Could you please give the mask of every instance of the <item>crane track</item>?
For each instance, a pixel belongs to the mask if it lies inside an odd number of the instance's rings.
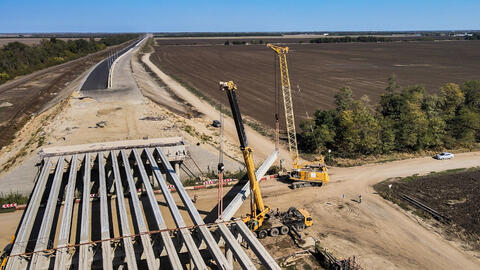
[[[450,222],[450,218],[433,209],[426,205],[404,194],[400,197],[412,205],[419,208],[433,216],[436,219],[442,222],[446,223]]]

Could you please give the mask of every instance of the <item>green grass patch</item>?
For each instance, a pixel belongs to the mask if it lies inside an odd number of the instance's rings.
[[[26,196],[18,192],[11,192],[9,193],[0,193],[0,204],[4,204],[17,203],[17,205],[25,204],[27,203],[29,198]]]

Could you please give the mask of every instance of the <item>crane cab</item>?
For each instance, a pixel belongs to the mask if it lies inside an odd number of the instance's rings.
[[[299,212],[303,215],[304,219],[304,223],[306,227],[309,227],[313,225],[313,220],[309,212],[305,209],[298,209]]]
[[[320,186],[324,184],[329,182],[329,176],[326,167],[322,165],[312,165],[311,164],[304,166],[299,166],[293,169],[289,174],[290,180],[293,181],[292,187],[295,188],[306,186]]]

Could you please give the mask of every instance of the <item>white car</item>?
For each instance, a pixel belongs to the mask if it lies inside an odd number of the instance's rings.
[[[434,156],[434,158],[440,160],[451,159],[455,156],[451,153],[447,152],[443,152],[441,153],[440,153]]]

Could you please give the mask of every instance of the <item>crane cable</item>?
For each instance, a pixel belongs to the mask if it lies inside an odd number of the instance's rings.
[[[224,169],[223,158],[223,136],[224,122],[222,110],[222,105],[220,102],[220,109],[219,107],[220,115],[220,130],[219,141],[220,139],[219,145],[220,143],[219,152],[219,160],[217,170],[218,168],[218,202],[217,211],[218,219],[221,219],[223,216],[223,173]]]
[[[307,109],[306,104],[301,91],[299,84],[297,84],[297,87],[300,99],[302,102],[303,107],[305,111],[307,119],[308,121],[310,118]],[[311,121],[309,121],[310,130],[314,139],[316,147],[317,150],[318,148],[318,142],[316,134],[314,132],[313,126]]]
[[[274,77],[275,75],[274,84],[275,106],[275,149],[278,150],[279,148],[279,109],[278,94],[277,75],[277,66],[278,56],[274,53],[273,55],[274,59],[273,64],[274,62]]]
[[[298,80],[297,86],[298,94],[303,106],[307,119],[310,119],[307,109],[306,104],[299,86],[300,80]],[[309,121],[310,129],[314,138],[316,149],[318,149],[318,142],[316,134],[314,132],[313,126],[311,121]],[[290,70],[294,71],[292,58],[289,58],[289,60]],[[293,77],[294,79],[294,76]]]
[[[306,104],[299,86],[300,80],[298,80],[299,84],[298,82],[297,85],[298,95],[302,103],[307,119],[310,119],[307,109]],[[310,130],[314,139],[316,147],[317,150],[318,148],[318,142],[316,134],[314,132],[313,126],[311,121],[309,121]],[[294,71],[292,58],[289,58],[290,70]]]

